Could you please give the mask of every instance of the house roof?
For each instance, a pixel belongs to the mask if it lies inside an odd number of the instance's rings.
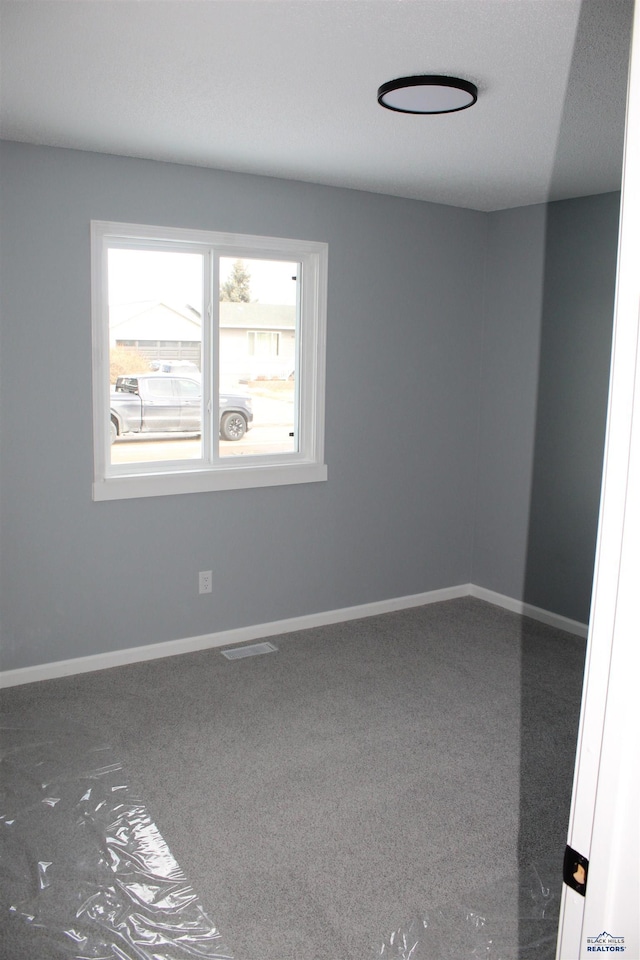
[[[201,318],[199,312],[186,305],[174,306],[158,301],[145,301],[136,303],[113,305],[110,309],[110,334],[112,339],[123,340],[140,340],[144,339],[165,340],[200,340]]]
[[[294,305],[267,304],[258,302],[243,303],[229,302],[220,302],[220,328],[241,328],[250,329],[291,330],[295,329],[296,315],[296,309]]]
[[[110,333],[113,340],[201,340],[201,314],[190,305],[170,305],[161,301],[144,301],[134,303],[113,305],[110,309]],[[296,319],[296,309],[294,305],[263,304],[258,302],[250,303],[220,302],[220,328],[225,329],[294,331]]]

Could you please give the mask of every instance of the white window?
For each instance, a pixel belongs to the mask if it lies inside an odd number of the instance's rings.
[[[280,333],[277,331],[248,331],[248,351],[250,356],[258,356],[275,357],[279,355],[279,347]]]
[[[327,262],[327,245],[314,242],[92,221],[93,404],[94,408],[94,500],[101,500],[310,482],[327,479],[324,461],[324,386]]]

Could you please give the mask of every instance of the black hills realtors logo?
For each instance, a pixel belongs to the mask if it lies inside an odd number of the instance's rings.
[[[587,952],[618,953],[623,953],[626,949],[624,943],[624,937],[613,936],[604,931],[596,937],[587,937]]]

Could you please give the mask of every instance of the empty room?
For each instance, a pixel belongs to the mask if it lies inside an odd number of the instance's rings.
[[[622,823],[599,790],[615,783],[608,737],[624,747],[613,684],[630,682],[618,636],[626,580],[607,560],[624,531],[618,449],[630,450],[632,378],[610,376],[636,360],[621,319],[632,204],[629,70],[634,0],[2,0],[0,7],[0,647],[1,661],[0,955],[8,960],[231,960],[570,960],[606,948],[631,955],[637,934],[597,891],[614,881],[597,850],[619,850],[599,823]],[[618,910],[635,897],[637,877],[616,900]],[[636,774],[615,754],[630,791]]]

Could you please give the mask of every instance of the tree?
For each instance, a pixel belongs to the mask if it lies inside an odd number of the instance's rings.
[[[117,378],[121,376],[133,375],[141,373],[149,373],[149,359],[133,347],[118,345],[110,348],[110,383],[115,384]]]
[[[251,277],[249,272],[245,265],[243,260],[239,259],[234,262],[230,276],[220,287],[220,301],[235,302],[250,302],[250,283]]]

